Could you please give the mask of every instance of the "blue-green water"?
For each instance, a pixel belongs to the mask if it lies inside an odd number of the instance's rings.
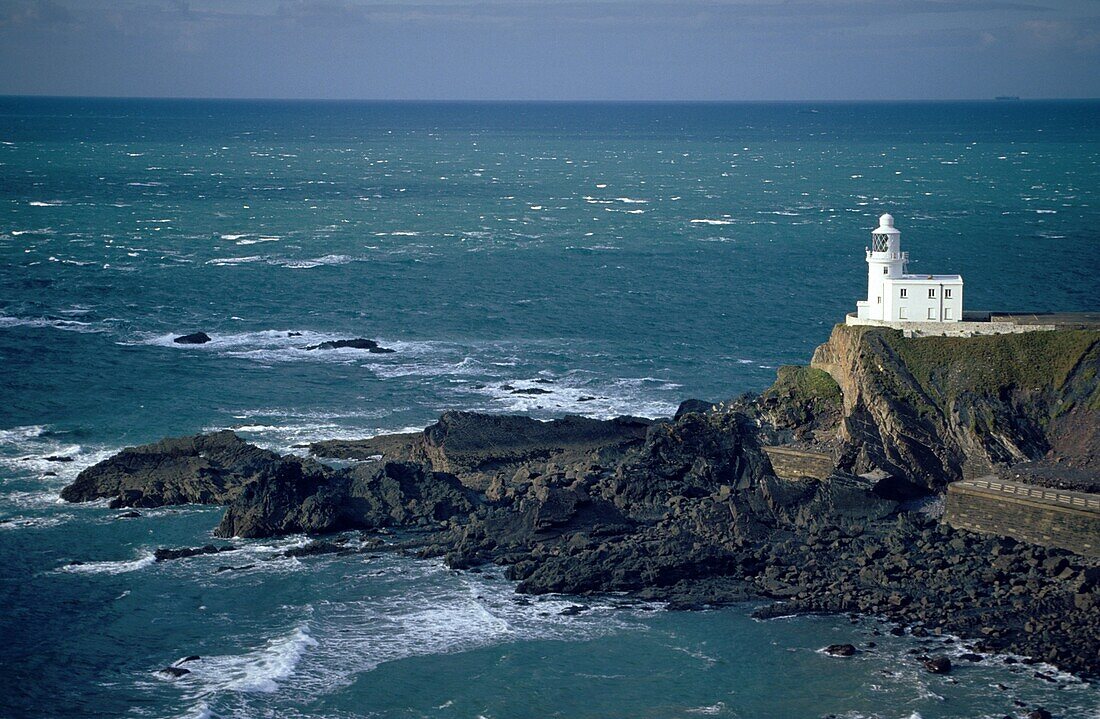
[[[753,622],[743,609],[674,614],[600,599],[582,616],[561,616],[568,597],[517,604],[508,582],[402,557],[271,559],[281,547],[304,541],[254,542],[237,554],[153,564],[153,548],[205,543],[221,511],[210,508],[161,509],[124,521],[103,506],[60,505],[56,492],[82,468],[128,444],[226,426],[282,452],[317,437],[355,437],[425,425],[447,408],[557,415],[668,414],[685,397],[723,398],[768,386],[778,364],[804,361],[865,290],[863,249],[878,213],[893,212],[916,270],[962,272],[968,309],[1100,310],[1100,103],[610,105],[270,103],[0,99],[0,520],[0,638],[0,716],[767,717],[809,716],[972,717],[1017,713],[1014,698],[1077,716],[1100,716],[1098,690],[1078,682],[1061,689],[999,660],[964,666],[948,679],[922,673],[906,653],[918,640],[876,636],[877,650],[839,661],[815,651],[829,642],[868,641],[874,626],[832,617]],[[390,355],[301,349],[320,340],[363,336],[398,350]],[[204,656],[182,680],[160,680],[153,671],[191,653]],[[200,329],[215,337],[207,346],[178,346],[170,338]],[[539,378],[550,395],[512,394]],[[257,566],[247,571],[214,573],[224,564]]]

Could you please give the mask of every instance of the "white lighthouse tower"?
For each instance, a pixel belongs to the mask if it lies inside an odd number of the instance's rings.
[[[962,319],[962,299],[963,281],[961,275],[935,275],[911,274],[907,273],[908,253],[901,251],[900,232],[894,227],[894,218],[889,214],[883,214],[879,219],[879,225],[872,233],[872,245],[865,251],[868,270],[868,293],[866,301],[857,302],[856,319],[879,323],[936,322],[957,322]]]

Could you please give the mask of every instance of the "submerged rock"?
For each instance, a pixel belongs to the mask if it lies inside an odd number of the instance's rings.
[[[850,644],[834,644],[827,647],[822,651],[828,655],[840,657],[849,657],[854,655],[857,651],[854,645]]]
[[[168,548],[158,548],[154,553],[154,559],[158,562],[179,559],[196,556],[214,554],[237,550],[237,547],[231,545],[219,546],[209,544],[201,547],[172,549]]]
[[[305,347],[306,350],[322,350],[345,349],[344,348],[365,350],[371,353],[394,353],[396,350],[382,347],[374,340],[359,338],[354,339],[345,339],[330,341],[326,341],[318,344]]]
[[[176,666],[168,666],[158,670],[158,673],[174,678],[178,678],[191,673],[190,669]]]
[[[185,335],[174,338],[173,342],[179,344],[203,344],[211,341],[211,337],[204,332],[199,332]]]
[[[923,666],[928,672],[936,674],[947,674],[951,672],[952,668],[952,663],[946,656],[938,656],[937,657],[925,658],[921,660]]]

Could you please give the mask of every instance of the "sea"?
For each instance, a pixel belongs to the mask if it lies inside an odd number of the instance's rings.
[[[222,508],[162,507],[125,520],[103,503],[65,504],[57,493],[83,469],[126,446],[228,427],[259,446],[300,455],[306,442],[420,429],[449,409],[534,416],[669,416],[684,398],[720,400],[768,388],[779,365],[804,362],[866,292],[864,250],[880,213],[893,213],[914,271],[963,273],[967,310],[1100,311],[1100,102],[832,103],[422,103],[0,98],[0,717],[565,718],[817,717],[922,719],[1018,716],[1039,705],[1062,717],[1100,717],[1100,688],[1054,669],[992,655],[977,663],[958,659],[967,643],[948,637],[891,636],[879,617],[818,616],[754,621],[751,605],[678,613],[618,596],[523,598],[496,567],[475,575],[397,553],[286,558],[306,537],[237,541],[237,552],[155,563],[153,550],[209,543]],[[304,348],[346,337],[374,339],[394,353]],[[913,652],[954,655],[958,668],[947,677],[927,674]],[[863,649],[851,659],[826,656],[822,647],[849,641]],[[202,330],[212,342],[180,346],[172,338]],[[157,672],[190,656],[181,678]]]

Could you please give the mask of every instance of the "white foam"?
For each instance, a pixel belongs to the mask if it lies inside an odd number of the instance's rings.
[[[731,225],[735,223],[731,220],[725,219],[708,219],[704,218],[702,219],[693,219],[689,222],[693,224],[718,225]]]
[[[217,266],[229,266],[260,261],[265,258],[261,256],[248,256],[244,257],[234,257],[216,258],[206,261],[206,264]]]
[[[53,318],[27,318],[4,316],[0,316],[0,329],[15,327],[48,328],[85,333],[94,333],[105,332],[104,328],[95,326],[93,323],[74,320]]]
[[[630,415],[651,418],[672,416],[678,406],[679,397],[674,394],[680,385],[656,378],[619,378],[608,381],[583,372],[571,372],[549,383],[529,379],[490,384],[479,388],[470,388],[469,392],[488,396],[488,404],[472,408],[480,411],[534,414],[574,414],[601,419]],[[536,389],[544,390],[538,394],[526,394],[515,390]]]
[[[319,643],[311,636],[308,624],[302,624],[283,636],[275,638],[253,651],[238,655],[211,656],[187,663],[190,673],[181,680],[187,684],[199,684],[203,693],[216,691],[273,693],[279,689],[279,683],[291,677],[303,656]]]
[[[112,575],[137,571],[154,564],[155,558],[153,554],[148,554],[134,560],[88,562],[76,565],[67,565],[60,567],[58,571],[82,574],[108,574]]]
[[[294,260],[282,259],[268,261],[272,264],[291,269],[308,269],[322,266],[341,265],[357,261],[357,258],[346,255],[331,254],[320,257],[302,260]]]
[[[249,239],[240,239],[235,243],[239,245],[249,245],[270,242],[277,242],[281,240],[281,238],[276,236],[269,236],[265,237],[260,237]]]
[[[60,206],[64,203],[60,201],[31,201],[27,204],[34,207],[53,207]]]

